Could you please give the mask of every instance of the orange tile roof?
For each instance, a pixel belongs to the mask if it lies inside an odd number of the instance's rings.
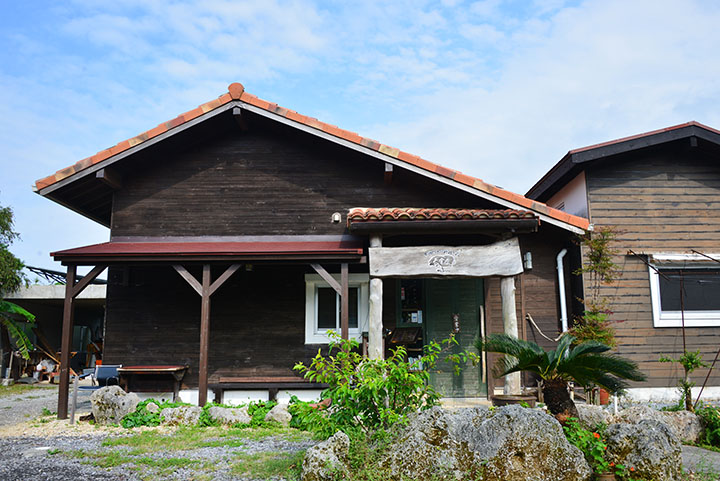
[[[412,221],[435,220],[468,220],[491,219],[535,219],[536,215],[530,211],[507,209],[501,210],[479,209],[449,208],[352,208],[347,215],[348,223],[370,221]]]
[[[228,88],[228,92],[215,99],[159,125],[154,128],[132,138],[121,142],[92,156],[79,161],[73,165],[58,171],[52,175],[36,181],[35,189],[39,191],[89,167],[171,130],[204,114],[234,101],[239,101],[256,107],[353,143],[381,153],[490,195],[518,205],[580,229],[589,229],[589,223],[587,219],[569,214],[552,208],[541,202],[535,201],[485,182],[479,179],[431,162],[414,155],[357,134],[320,121],[261,99],[245,91],[241,83],[232,83]]]

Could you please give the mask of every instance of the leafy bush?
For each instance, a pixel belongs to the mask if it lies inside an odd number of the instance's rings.
[[[681,397],[680,402],[683,403],[686,411],[694,412],[694,406],[692,402],[692,395],[691,391],[695,384],[691,381],[690,374],[697,369],[703,367],[709,367],[703,360],[699,349],[695,352],[689,351],[685,351],[682,356],[676,359],[663,356],[658,360],[661,362],[679,363],[683,368],[684,372],[684,378],[678,381],[678,388]]]
[[[126,428],[132,428],[142,426],[158,426],[162,420],[160,413],[163,409],[189,405],[189,404],[181,402],[158,401],[154,399],[148,399],[139,403],[135,411],[124,416],[120,424]],[[154,402],[159,408],[156,414],[147,410],[147,405]]]
[[[265,426],[269,423],[265,423],[265,417],[272,408],[277,405],[277,401],[256,401],[248,404],[248,413],[251,418],[251,421],[250,425],[254,427]]]
[[[720,449],[720,408],[709,405],[703,405],[697,409],[696,413],[702,420],[705,429],[703,443]]]
[[[605,458],[607,448],[607,444],[604,438],[605,425],[600,425],[593,431],[583,428],[578,422],[577,418],[569,418],[563,428],[566,437],[568,441],[582,451],[585,458],[593,470],[597,474],[610,473],[614,474],[620,479],[625,479],[627,474],[634,471],[634,468],[612,463]]]
[[[329,388],[323,392],[323,397],[331,398],[332,406],[325,415],[314,414],[300,404],[293,408],[304,419],[297,423],[318,423],[313,429],[328,430],[333,427],[349,428],[359,426],[366,430],[388,427],[400,421],[409,413],[436,405],[440,396],[428,383],[430,370],[436,366],[440,354],[458,343],[453,336],[439,343],[429,343],[424,355],[412,362],[407,362],[407,351],[402,347],[396,348],[387,360],[372,360],[364,358],[357,350],[358,342],[354,340],[343,340],[332,333],[328,356],[323,356],[319,349],[309,366],[299,363],[293,368],[305,374],[305,378],[315,382],[328,384]],[[461,363],[475,360],[477,356],[466,351],[447,358],[457,367]]]

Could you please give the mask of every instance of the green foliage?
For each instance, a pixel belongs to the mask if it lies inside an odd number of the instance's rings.
[[[186,403],[178,402],[159,401],[152,399],[148,399],[139,403],[135,411],[124,416],[120,423],[124,428],[132,428],[142,426],[158,426],[162,420],[160,413],[163,409],[190,405]],[[147,405],[154,402],[159,408],[158,412],[154,413],[147,410]]]
[[[266,425],[270,424],[265,421],[265,417],[272,408],[277,405],[277,401],[256,401],[248,404],[248,413],[251,418],[250,426],[255,427],[268,426]]]
[[[569,332],[580,342],[592,341],[596,341],[614,348],[617,344],[615,337],[615,331],[610,325],[609,317],[612,312],[605,310],[600,310],[592,311],[586,310],[580,318],[576,319],[576,323]]]
[[[13,214],[10,207],[0,207],[0,325],[6,329],[11,337],[15,341],[19,351],[25,359],[29,359],[29,352],[32,348],[32,344],[23,330],[19,327],[18,322],[34,322],[34,316],[20,307],[3,299],[3,293],[12,293],[28,281],[22,271],[24,264],[8,250],[11,243],[19,238],[19,234],[13,230]]]
[[[494,370],[496,376],[500,377],[515,372],[531,372],[537,374],[542,380],[552,380],[573,381],[582,386],[597,385],[614,394],[628,386],[624,380],[643,381],[647,378],[638,369],[634,362],[616,355],[607,354],[611,347],[595,341],[588,341],[576,344],[576,340],[570,333],[562,336],[555,350],[546,351],[536,343],[519,339],[503,334],[492,334],[483,339],[478,340],[476,344],[478,350],[505,354],[497,363]]]
[[[29,359],[29,352],[33,349],[33,345],[25,333],[15,319],[23,319],[33,327],[34,325],[35,316],[19,306],[11,302],[0,299],[0,322],[7,330],[10,337],[14,339],[17,347],[23,358]]]
[[[617,253],[610,245],[616,240],[617,232],[611,227],[602,227],[596,230],[578,238],[578,242],[584,249],[586,262],[582,267],[574,271],[574,275],[586,275],[588,280],[588,288],[589,298],[583,299],[586,309],[581,317],[577,318],[571,332],[579,342],[590,341],[597,341],[612,347],[616,347],[615,332],[610,323],[609,316],[613,313],[607,308],[608,300],[601,295],[601,286],[606,285],[612,285],[622,273],[619,267],[613,260],[613,256]]]
[[[697,409],[696,413],[701,419],[705,428],[702,443],[716,448],[720,448],[720,408],[709,405],[703,405]]]
[[[686,411],[694,412],[694,406],[692,402],[692,389],[696,384],[691,381],[690,374],[700,367],[709,367],[702,359],[700,350],[695,351],[685,351],[680,358],[674,359],[663,355],[658,361],[665,362],[678,363],[683,367],[684,373],[683,379],[678,381],[678,389],[680,393],[680,403],[684,403]]]
[[[569,418],[563,428],[566,437],[569,442],[581,450],[586,460],[596,474],[612,473],[619,479],[630,481],[633,479],[628,477],[630,473],[634,472],[634,468],[611,462],[606,458],[607,444],[605,437],[605,425],[598,425],[595,430],[588,430],[581,426],[576,418]]]
[[[342,340],[335,334],[330,342],[328,356],[323,356],[320,349],[308,367],[299,362],[294,368],[311,381],[329,384],[329,388],[323,392],[323,397],[331,399],[332,407],[327,414],[323,413],[324,420],[299,406],[294,409],[304,415],[302,423],[317,422],[315,429],[326,431],[333,427],[351,428],[358,425],[366,430],[388,427],[403,420],[405,415],[437,404],[440,396],[428,383],[430,370],[435,368],[441,354],[458,343],[453,336],[439,343],[432,342],[427,346],[424,355],[414,362],[408,362],[406,350],[402,347],[396,348],[386,360],[366,360],[358,351],[358,342],[354,340]],[[474,354],[466,352],[449,359],[457,366],[461,362],[473,361],[478,357]]]

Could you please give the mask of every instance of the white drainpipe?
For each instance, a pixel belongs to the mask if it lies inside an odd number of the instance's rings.
[[[564,257],[567,253],[567,249],[563,248],[558,254],[556,258],[557,267],[558,283],[560,302],[560,309],[562,332],[566,332],[568,328],[567,308],[566,301],[565,284],[563,260]]]

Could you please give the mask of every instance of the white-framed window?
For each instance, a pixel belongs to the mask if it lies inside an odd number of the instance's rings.
[[[317,274],[305,274],[306,294],[306,313],[305,344],[325,344],[329,341],[328,332],[333,331],[340,333],[341,303],[339,294]],[[362,331],[367,331],[369,300],[369,274],[349,274],[349,336],[360,340]],[[340,283],[340,274],[332,276]]]
[[[697,254],[653,254],[649,259],[652,266],[649,270],[654,327],[682,327],[683,316],[685,327],[720,327],[720,263]],[[720,254],[708,254],[711,258],[720,259]]]

